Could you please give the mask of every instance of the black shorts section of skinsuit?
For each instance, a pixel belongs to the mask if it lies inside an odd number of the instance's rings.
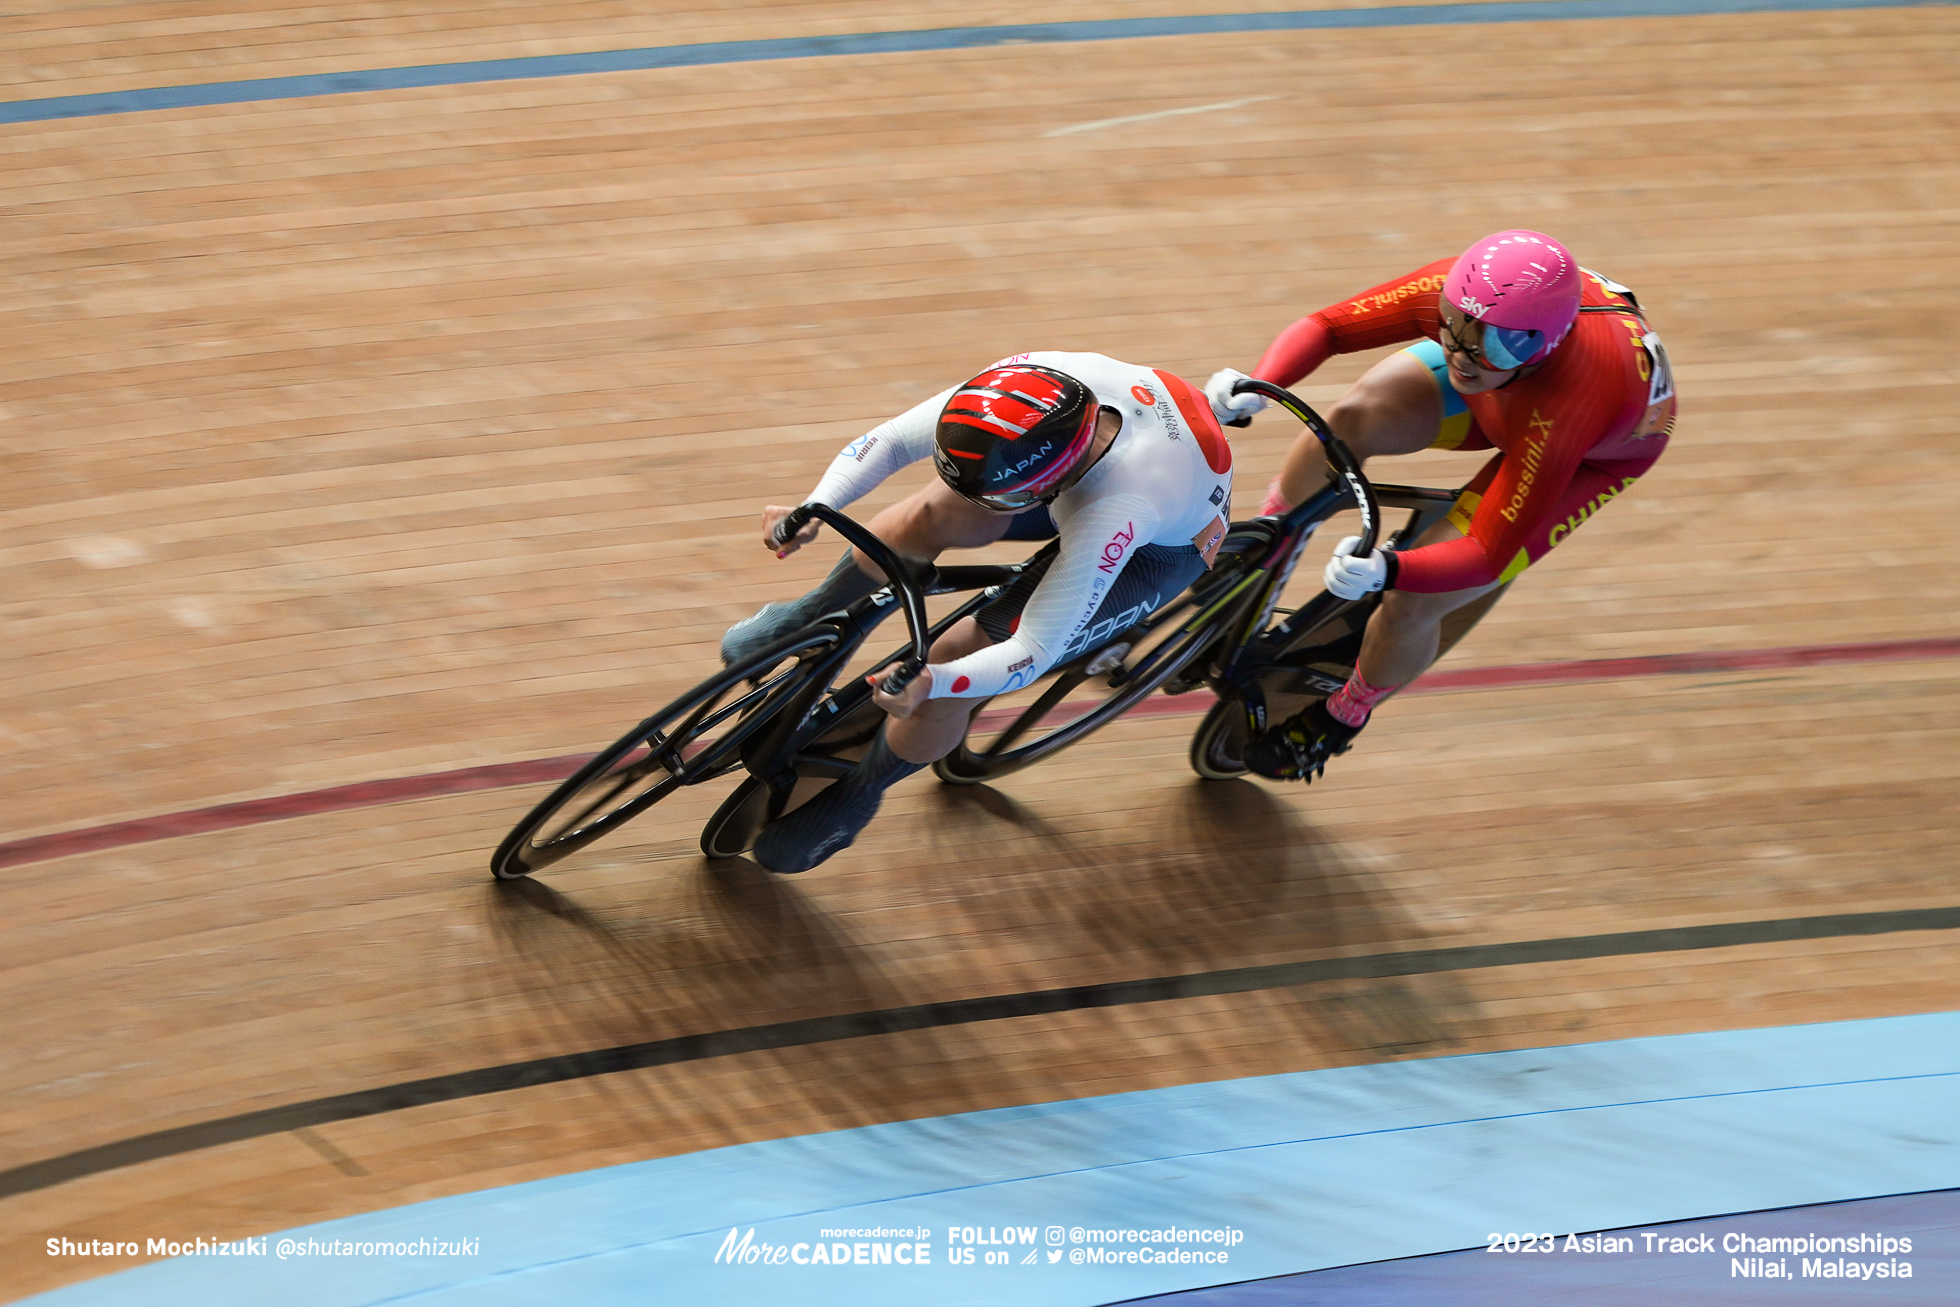
[[[1145,545],[1138,547],[1098,607],[1091,621],[1075,635],[1053,662],[1058,665],[1098,647],[1124,632],[1189,586],[1205,571],[1204,560],[1192,545]],[[1052,554],[1018,578],[1008,589],[974,615],[984,631],[997,643],[1011,636],[1030,597],[1053,561]]]

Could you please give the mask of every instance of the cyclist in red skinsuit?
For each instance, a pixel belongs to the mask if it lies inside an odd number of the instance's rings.
[[[1410,341],[1419,343],[1378,363],[1328,413],[1334,430],[1361,458],[1433,448],[1498,451],[1463,490],[1452,513],[1409,549],[1353,558],[1345,540],[1328,566],[1328,587],[1350,598],[1385,588],[1382,605],[1371,618],[1354,676],[1343,690],[1273,728],[1247,748],[1252,770],[1281,779],[1309,779],[1350,742],[1377,703],[1418,676],[1438,657],[1444,618],[1496,593],[1653,465],[1666,446],[1677,406],[1664,350],[1628,290],[1578,267],[1558,243],[1532,232],[1505,232],[1481,241],[1460,259],[1444,259],[1297,321],[1271,344],[1252,375],[1289,387],[1333,355]],[[1304,433],[1290,453],[1262,511],[1279,512],[1307,497],[1328,475],[1317,439]],[[1227,369],[1206,388],[1216,410],[1229,421],[1264,407],[1256,397],[1228,395],[1235,374]],[[1508,260],[1531,284],[1488,271]],[[1480,251],[1487,256],[1483,281],[1469,281]],[[1544,307],[1549,291],[1564,294],[1563,306]],[[1538,332],[1509,330],[1528,321]],[[1445,297],[1446,281],[1462,304]]]

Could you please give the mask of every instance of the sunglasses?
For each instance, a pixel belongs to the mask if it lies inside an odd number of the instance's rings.
[[[1452,325],[1450,316],[1446,314],[1441,318],[1440,329],[1456,349],[1468,355],[1475,364],[1489,371],[1509,371],[1523,366],[1542,349],[1544,334],[1535,330],[1506,328],[1487,323],[1483,324],[1481,346],[1473,346],[1466,342]]]
[[[1019,511],[1048,501],[1055,497],[1054,493],[1027,491],[1010,491],[992,494],[973,494],[961,496],[976,505],[995,511]]]

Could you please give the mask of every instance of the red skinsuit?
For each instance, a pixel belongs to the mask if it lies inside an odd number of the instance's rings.
[[[1648,331],[1630,301],[1592,273],[1583,277],[1582,310],[1572,331],[1537,371],[1490,392],[1461,397],[1475,425],[1456,448],[1501,450],[1468,486],[1458,512],[1474,506],[1464,538],[1399,553],[1396,589],[1444,593],[1513,577],[1646,471],[1661,456],[1673,425],[1675,401],[1662,354],[1662,385],[1653,384],[1654,358],[1641,339]],[[1299,320],[1274,340],[1252,375],[1289,387],[1333,355],[1439,336],[1438,295],[1452,256]]]

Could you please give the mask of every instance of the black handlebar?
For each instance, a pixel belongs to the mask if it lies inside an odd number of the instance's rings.
[[[1321,442],[1330,464],[1345,482],[1356,503],[1362,518],[1361,543],[1354,556],[1363,559],[1375,550],[1379,534],[1380,511],[1374,489],[1363,474],[1359,462],[1314,409],[1284,388],[1267,381],[1246,377],[1233,381],[1232,394],[1255,393],[1262,395],[1300,420]]]
[[[927,640],[928,625],[922,590],[927,581],[914,575],[901,556],[856,521],[821,503],[809,502],[792,509],[771,533],[771,542],[779,549],[813,520],[830,524],[851,546],[870,558],[886,575],[895,595],[899,597],[913,642],[913,652],[876,685],[882,693],[897,695],[923,671],[929,651]]]
[[[870,558],[885,574],[903,607],[914,651],[876,685],[886,694],[899,694],[923,669],[929,654],[927,621],[922,590],[929,580],[915,576],[902,558],[863,526],[825,504],[810,502],[793,508],[778,524],[769,538],[778,550],[813,520],[831,524],[849,544]],[[1284,388],[1255,378],[1241,378],[1233,383],[1232,393],[1259,393],[1300,420],[1320,441],[1331,465],[1343,479],[1360,512],[1363,526],[1357,557],[1365,557],[1374,551],[1379,535],[1380,510],[1375,493],[1350,450],[1312,408]]]

